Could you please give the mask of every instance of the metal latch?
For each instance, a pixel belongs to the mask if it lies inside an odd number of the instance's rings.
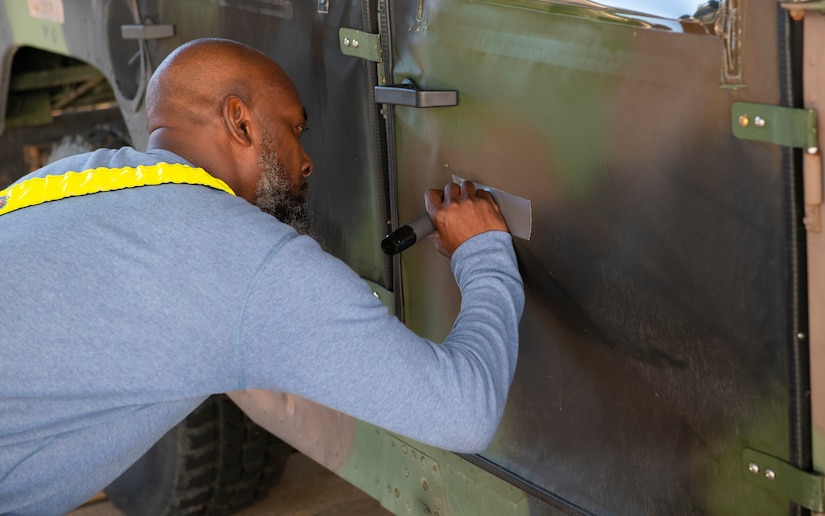
[[[175,36],[175,28],[173,24],[152,24],[138,25],[121,25],[121,34],[123,39],[132,40],[148,40],[168,38]]]
[[[805,150],[805,165],[803,175],[805,214],[803,220],[806,230],[813,232],[821,231],[821,219],[820,212],[823,199],[823,176],[818,138],[817,112],[813,109],[801,109],[742,102],[735,102],[731,109],[731,122],[734,136],[741,139],[773,143]]]
[[[798,505],[815,512],[825,512],[825,477],[816,473],[805,472],[780,459],[752,449],[745,449],[743,453],[743,464],[745,477],[751,483],[787,498]]]
[[[379,34],[374,34],[354,29],[341,27],[339,30],[339,43],[342,54],[369,60],[377,63],[381,62],[380,38]]]
[[[375,92],[375,102],[381,104],[386,104],[406,106],[420,108],[455,106],[458,102],[458,92],[455,90],[420,90],[412,80],[408,78],[403,81],[400,85],[388,86],[377,86],[374,88]]]

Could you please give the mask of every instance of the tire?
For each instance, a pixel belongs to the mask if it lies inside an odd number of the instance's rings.
[[[288,445],[255,424],[226,395],[216,395],[209,398],[183,421],[165,435],[140,459],[104,490],[107,497],[121,510],[129,516],[202,515],[223,515],[235,513],[259,500],[280,480],[286,460],[294,450]]]

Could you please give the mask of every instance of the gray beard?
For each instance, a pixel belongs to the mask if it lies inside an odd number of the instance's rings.
[[[282,164],[269,138],[264,135],[263,142],[263,150],[260,157],[261,176],[256,186],[256,205],[263,211],[275,217],[282,222],[291,226],[300,234],[314,237],[313,226],[313,214],[306,200],[301,196],[297,196],[292,193],[292,185]]]

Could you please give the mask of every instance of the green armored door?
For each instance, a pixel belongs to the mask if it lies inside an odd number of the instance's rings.
[[[385,4],[385,51],[392,67],[385,83],[418,90],[422,99],[431,91],[457,91],[456,106],[426,107],[399,100],[388,106],[398,222],[421,213],[423,189],[443,186],[454,173],[532,201],[532,239],[514,239],[527,292],[518,369],[503,422],[494,443],[482,456],[469,458],[558,509],[603,514],[779,514],[798,509],[791,496],[763,484],[764,468],[748,471],[751,450],[806,468],[809,455],[806,342],[799,338],[805,324],[798,159],[801,151],[770,141],[755,141],[735,135],[733,110],[744,103],[794,105],[792,45],[798,27],[775,1],[664,2],[617,0],[604,4],[580,0],[424,0]],[[429,246],[416,246],[401,254],[399,265],[405,321],[418,332],[436,339],[446,334],[460,303],[447,266]]]

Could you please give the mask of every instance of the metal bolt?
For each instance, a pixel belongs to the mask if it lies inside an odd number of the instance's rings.
[[[752,462],[748,464],[748,468],[749,472],[753,474],[757,474],[758,473],[760,468],[759,467],[756,463]]]
[[[354,48],[358,48],[359,46],[359,41],[355,39],[353,39],[352,42],[352,47]]]
[[[766,123],[765,119],[759,116],[755,116],[754,119],[754,125],[759,128],[765,127]]]
[[[378,292],[373,292],[373,296],[380,299],[380,296]]]
[[[767,479],[772,480],[774,480],[776,476],[775,472],[771,469],[766,469],[765,471],[765,475]]]
[[[750,122],[749,117],[746,115],[740,115],[738,119],[738,124],[739,122],[740,127],[744,128],[748,126]]]
[[[350,46],[351,42],[349,38],[347,37],[346,36],[343,40],[344,47],[345,46]]]

